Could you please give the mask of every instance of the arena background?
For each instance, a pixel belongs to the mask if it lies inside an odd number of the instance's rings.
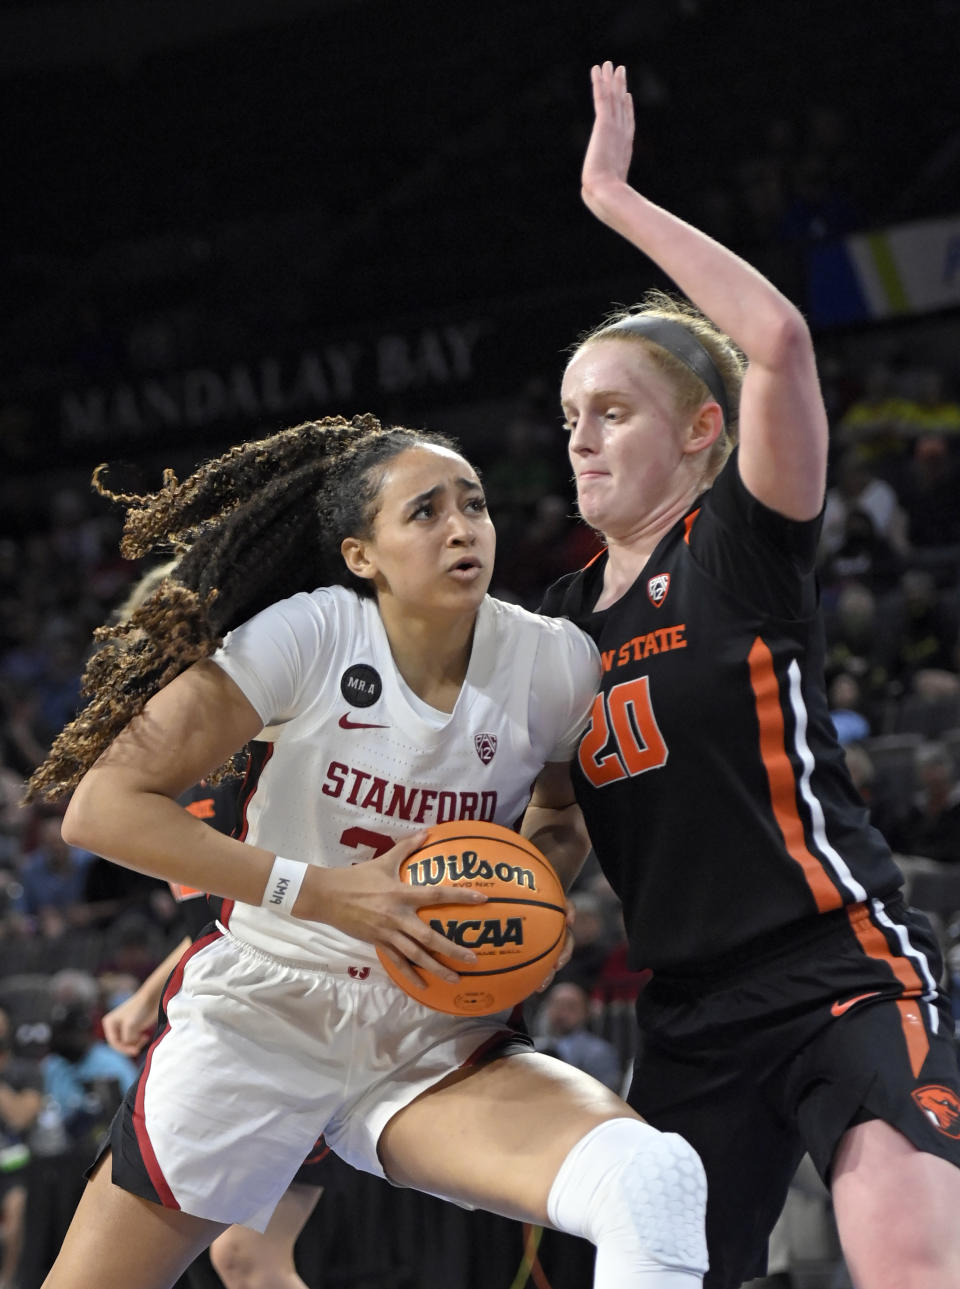
[[[559,563],[585,548],[572,519],[555,392],[566,346],[609,307],[664,283],[647,261],[594,221],[579,200],[578,175],[591,120],[588,66],[606,57],[626,64],[637,105],[636,186],[746,255],[803,309],[813,326],[835,440],[832,471],[851,441],[852,413],[896,396],[907,420],[878,426],[900,442],[877,466],[895,484],[921,431],[944,435],[955,465],[960,441],[960,121],[958,0],[886,5],[853,0],[485,0],[114,0],[0,6],[0,107],[2,111],[0,334],[0,699],[3,761],[1,999],[15,1010],[24,1052],[40,1056],[49,976],[66,967],[98,974],[118,953],[114,925],[50,936],[15,914],[19,866],[36,842],[37,819],[12,805],[14,789],[77,701],[77,680],[91,632],[141,571],[116,557],[117,517],[88,493],[91,468],[110,460],[124,483],[153,487],[167,464],[181,471],[231,443],[321,414],[372,411],[384,419],[452,431],[486,472],[504,551],[495,590],[534,605]],[[359,1182],[321,1205],[302,1242],[302,1272],[316,1285],[572,1289],[586,1282],[583,1248],[550,1237],[525,1261],[521,1228]],[[22,1289],[34,1289],[76,1194],[62,1167],[36,1161]],[[844,1284],[823,1197],[815,1194],[808,1244],[796,1239],[780,1271],[793,1285]],[[884,692],[870,731],[875,738],[954,734],[960,713],[941,702],[939,725],[905,729],[904,686]],[[914,561],[933,573],[944,612],[956,615],[957,548],[948,540]],[[629,1046],[623,999],[603,999],[594,1019],[613,1041]],[[951,909],[933,875],[931,902],[949,936]],[[148,947],[159,953],[170,927],[149,925]]]

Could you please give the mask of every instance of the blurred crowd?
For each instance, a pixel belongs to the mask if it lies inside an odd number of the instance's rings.
[[[47,497],[43,523],[0,539],[0,1094],[0,1225],[8,1270],[0,1263],[0,1289],[11,1284],[25,1204],[20,1178],[31,1160],[80,1158],[112,1113],[135,1068],[103,1042],[100,1017],[134,991],[183,934],[176,906],[165,885],[63,843],[56,806],[21,806],[22,783],[81,702],[80,676],[95,627],[106,620],[144,570],[118,556],[119,518],[80,483]],[[876,826],[902,858],[910,897],[932,915],[945,950],[946,972],[960,1026],[960,410],[941,373],[887,364],[866,371],[835,418],[829,484],[819,555],[821,588],[827,623],[826,664],[834,722],[854,779]],[[535,608],[551,580],[588,560],[598,548],[593,534],[571,516],[563,436],[533,383],[520,399],[483,471],[501,550],[493,593]],[[622,921],[616,897],[591,858],[572,892],[577,944],[573,958],[546,995],[531,1002],[529,1019],[538,1046],[588,1070],[619,1091],[624,1088],[636,1048],[631,1004],[644,978],[627,967]]]

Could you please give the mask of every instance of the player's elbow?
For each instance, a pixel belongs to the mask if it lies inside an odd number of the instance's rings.
[[[95,777],[87,776],[82,780],[73,793],[64,815],[61,827],[62,840],[69,845],[96,852],[99,831],[102,825],[104,807],[98,800],[100,793]]]
[[[787,299],[780,299],[763,329],[764,352],[761,360],[765,366],[774,369],[783,369],[798,361],[806,362],[813,351],[812,337],[805,319],[799,310]]]

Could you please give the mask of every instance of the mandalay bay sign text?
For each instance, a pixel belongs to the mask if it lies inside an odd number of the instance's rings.
[[[397,330],[372,337],[323,342],[289,356],[265,356],[251,361],[237,361],[221,369],[203,366],[106,385],[66,391],[60,397],[60,433],[64,447],[166,435],[239,422],[290,420],[294,417],[309,418],[329,412],[353,413],[356,399],[376,407],[378,397],[407,395],[419,398],[467,394],[479,375],[476,349],[481,339],[496,329],[490,321],[470,319],[402,331]]]

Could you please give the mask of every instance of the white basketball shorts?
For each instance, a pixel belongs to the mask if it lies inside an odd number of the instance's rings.
[[[389,1119],[423,1092],[462,1066],[529,1048],[529,1040],[510,1025],[510,1013],[464,1019],[435,1012],[407,996],[379,967],[352,968],[347,964],[307,964],[276,959],[217,928],[189,948],[165,988],[158,1030],[139,1078],[116,1116],[110,1136],[113,1182],[138,1195],[214,1221],[264,1230],[276,1205],[321,1133],[339,1157],[360,1169],[384,1177],[376,1146]]]

